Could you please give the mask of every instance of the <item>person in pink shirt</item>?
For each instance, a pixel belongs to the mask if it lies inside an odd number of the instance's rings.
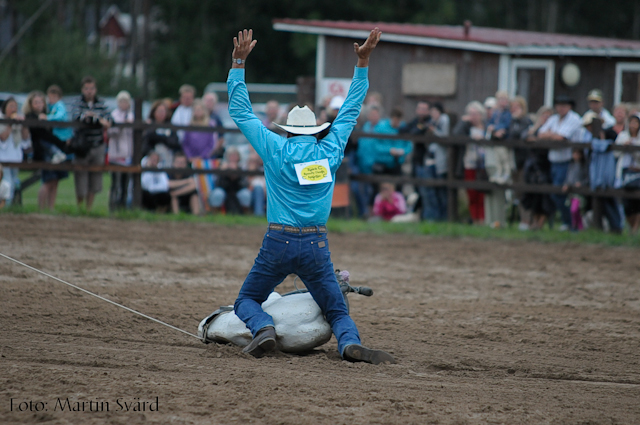
[[[373,211],[374,216],[379,217],[386,221],[390,221],[394,216],[404,214],[407,212],[406,202],[403,195],[399,192],[396,191],[394,185],[391,183],[382,183],[380,186],[380,191],[376,196],[374,200]]]

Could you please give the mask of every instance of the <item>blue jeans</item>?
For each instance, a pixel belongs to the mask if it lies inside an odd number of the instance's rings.
[[[341,355],[346,346],[352,344],[360,344],[360,338],[356,325],[350,317],[341,291],[334,274],[326,233],[295,234],[269,230],[264,237],[262,246],[253,266],[246,279],[235,302],[235,313],[247,326],[255,337],[258,331],[267,326],[274,326],[273,318],[262,310],[261,305],[273,290],[279,284],[290,274],[297,274],[304,283],[323,313],[338,341],[338,348]]]
[[[567,196],[564,194],[552,194],[551,197],[558,211],[560,211],[561,216],[561,220],[564,225],[571,226],[571,215],[569,206],[566,205],[566,200]],[[552,184],[556,186],[563,186],[565,182],[569,165],[569,162],[560,162],[558,163],[551,163],[551,170]]]
[[[420,187],[424,189],[425,197],[423,200],[423,206],[422,219],[436,221],[447,221],[447,187]],[[435,166],[431,165],[431,166],[420,167],[424,169],[419,171],[422,175],[418,176],[420,177],[429,179],[446,180],[446,173],[438,174],[436,172]]]

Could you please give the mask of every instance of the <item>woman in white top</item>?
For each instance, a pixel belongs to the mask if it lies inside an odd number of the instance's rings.
[[[628,179],[631,173],[640,173],[640,152],[631,152],[620,155],[617,164],[616,176],[619,181],[625,182],[625,177]],[[620,132],[616,139],[616,144],[640,146],[640,115],[630,115],[628,120],[627,129]],[[624,199],[623,203],[626,217],[629,224],[631,233],[636,234],[640,226],[640,199]]]
[[[6,162],[21,163],[23,159],[22,143],[29,139],[28,129],[19,124],[0,124],[0,162]],[[10,193],[8,198],[6,204],[10,205],[16,191],[20,186],[20,181],[18,176],[19,168],[4,167],[4,180],[8,182],[10,186]],[[0,112],[0,119],[11,119],[22,120],[25,118],[18,114],[18,105],[15,99],[10,96],[4,103]]]

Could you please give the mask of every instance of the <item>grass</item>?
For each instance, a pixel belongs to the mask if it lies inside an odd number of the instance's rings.
[[[330,232],[349,234],[354,233],[426,235],[441,237],[534,241],[549,243],[562,243],[595,244],[609,246],[623,246],[640,247],[640,237],[626,234],[618,235],[592,230],[588,230],[575,233],[569,232],[561,232],[547,229],[534,232],[523,232],[513,228],[494,229],[484,226],[474,226],[457,223],[432,223],[428,222],[412,223],[393,223],[383,222],[369,223],[361,220],[349,219],[330,219],[327,225]],[[103,174],[103,191],[96,196],[93,209],[89,212],[77,209],[72,177],[62,180],[59,185],[57,202],[55,211],[44,214],[91,217],[107,217],[123,220],[141,220],[151,222],[167,221],[209,223],[230,226],[234,225],[253,226],[266,226],[266,219],[262,217],[248,216],[217,215],[195,216],[188,214],[160,214],[139,210],[127,210],[110,213],[108,209],[108,191],[110,184],[110,175]],[[13,206],[0,211],[0,214],[7,213],[25,214],[38,213],[37,192],[41,184],[37,183],[23,191],[23,206],[17,207]],[[25,172],[20,175],[22,181],[31,174]]]

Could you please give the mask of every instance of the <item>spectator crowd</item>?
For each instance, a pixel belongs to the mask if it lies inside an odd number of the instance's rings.
[[[446,180],[453,160],[456,180],[496,182],[491,190],[465,190],[469,223],[499,228],[518,218],[521,231],[549,227],[577,231],[594,225],[593,200],[571,192],[576,187],[640,189],[640,152],[624,153],[608,149],[611,144],[640,145],[640,110],[639,105],[617,104],[611,113],[604,108],[602,92],[596,88],[587,94],[589,109],[580,116],[571,97],[556,96],[553,108],[542,107],[532,114],[524,98],[501,91],[483,101],[471,101],[460,116],[437,102],[418,101],[411,117],[406,120],[402,109],[394,108],[386,114],[380,94],[373,92],[367,95],[357,130],[366,133],[395,136],[391,138],[351,137],[345,152],[350,174],[404,176],[442,181]],[[142,172],[143,208],[160,212],[216,213],[265,215],[267,203],[264,178],[258,173],[247,175],[233,171],[262,171],[262,160],[250,146],[226,145],[224,131],[199,131],[193,127],[222,127],[216,93],[206,93],[199,99],[195,87],[185,84],[178,89],[178,100],[161,99],[152,103],[146,122],[157,125],[143,132],[142,166],[158,170]],[[94,79],[86,76],[80,83],[81,94],[68,113],[59,86],[51,85],[46,92],[32,91],[20,109],[14,97],[3,100],[0,117],[14,119],[17,123],[0,125],[0,162],[19,163],[28,158],[55,164],[68,161],[84,165],[133,165],[133,129],[112,125],[134,122],[131,94],[122,90],[116,97],[117,107],[110,112],[100,96]],[[366,220],[403,221],[445,221],[448,216],[448,188],[444,185],[424,186],[377,184],[355,180],[350,183],[353,215]],[[602,198],[606,229],[620,233],[626,222],[631,233],[636,234],[640,225],[640,200]],[[77,171],[73,173],[77,203],[89,211],[102,188],[102,173]],[[132,206],[132,178],[127,172],[112,172],[108,201],[111,211]],[[69,177],[66,171],[42,171],[37,203],[41,209],[54,209],[59,181]],[[17,167],[0,167],[0,208],[12,203],[21,190]],[[440,143],[414,143],[401,136],[464,136],[484,143],[472,143],[450,150]],[[316,109],[319,124],[333,121],[345,100],[338,96],[325,99]],[[562,189],[553,194],[519,192],[500,187],[508,183],[552,184]],[[278,101],[266,102],[263,123],[273,131],[286,120]],[[83,122],[85,126],[78,130],[20,125],[22,119]],[[189,167],[226,170],[223,174],[204,178],[164,171]],[[586,143],[579,147],[546,149],[535,145],[538,140]],[[527,147],[508,147],[508,141],[527,141]],[[192,127],[178,132],[162,124]],[[507,142],[507,146],[492,145],[491,141]]]

